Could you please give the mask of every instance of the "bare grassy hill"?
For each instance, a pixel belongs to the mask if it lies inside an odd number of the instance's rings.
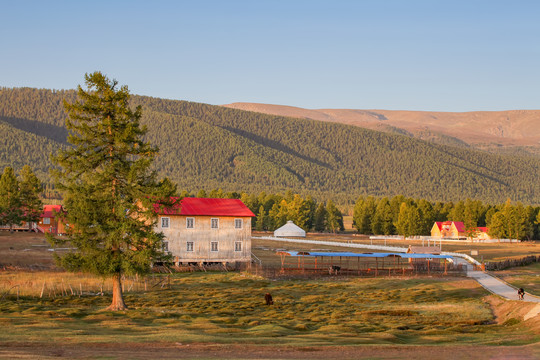
[[[540,110],[485,111],[471,112],[441,112],[374,110],[332,109],[320,109],[312,110],[289,106],[239,102],[225,105],[226,107],[268,114],[310,119],[347,124],[381,131],[407,133],[418,138],[440,142],[461,142],[465,145],[486,148],[497,146],[515,146],[540,148]]]

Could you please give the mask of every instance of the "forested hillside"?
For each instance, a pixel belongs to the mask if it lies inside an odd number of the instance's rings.
[[[391,134],[340,124],[267,115],[204,104],[147,97],[133,96],[133,106],[142,104],[144,122],[149,128],[149,139],[161,149],[156,165],[158,171],[179,184],[179,188],[194,191],[201,188],[220,188],[231,191],[259,192],[263,190],[277,192],[289,189],[321,198],[355,199],[360,195],[393,196],[398,194],[431,200],[452,201],[469,198],[492,202],[503,202],[508,198],[534,204],[540,203],[540,161],[535,157],[497,155],[461,147],[439,145],[396,134]],[[50,165],[49,154],[55,147],[66,146],[62,98],[73,101],[75,95],[74,91],[57,91],[23,88],[11,89],[3,87],[0,91],[0,127],[4,135],[0,141],[0,167],[11,165],[18,168],[27,163],[42,177]]]

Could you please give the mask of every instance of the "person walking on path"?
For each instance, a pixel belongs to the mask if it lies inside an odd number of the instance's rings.
[[[523,300],[524,299],[524,295],[525,293],[523,288],[519,288],[518,291],[518,296],[519,300]]]

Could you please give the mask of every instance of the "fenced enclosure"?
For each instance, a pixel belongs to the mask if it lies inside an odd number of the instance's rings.
[[[522,258],[516,259],[511,259],[495,262],[489,262],[485,263],[485,270],[492,271],[502,270],[514,267],[525,266],[534,263],[540,262],[540,256],[530,255],[532,256],[527,256]]]
[[[0,299],[26,297],[50,299],[68,296],[102,296],[106,294],[112,293],[112,280],[88,274],[80,273],[71,273],[60,271],[5,271],[0,273]],[[170,274],[163,274],[155,273],[144,277],[138,276],[122,276],[122,289],[124,293],[138,292],[170,287]]]
[[[427,267],[403,268],[400,269],[394,268],[360,270],[342,269],[336,272],[331,272],[330,269],[305,269],[289,268],[284,270],[274,266],[254,265],[248,270],[251,274],[271,279],[325,279],[330,280],[335,279],[357,277],[364,278],[389,277],[413,277],[418,276],[447,277],[462,277],[466,276],[466,269],[461,265],[449,265],[446,271],[441,267],[431,267],[428,274]]]

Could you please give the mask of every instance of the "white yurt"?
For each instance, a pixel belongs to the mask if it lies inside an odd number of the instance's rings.
[[[305,231],[291,221],[287,221],[287,223],[274,231],[274,236],[277,237],[305,237],[306,235]]]

